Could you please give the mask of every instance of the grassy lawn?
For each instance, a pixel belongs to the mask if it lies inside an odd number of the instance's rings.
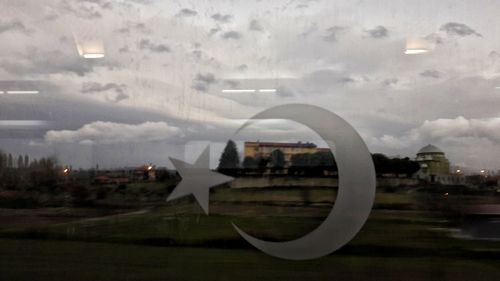
[[[294,262],[272,258],[255,250],[158,247],[116,244],[60,241],[0,240],[0,248],[2,252],[0,259],[0,277],[4,280],[121,280],[272,280],[454,280],[498,280],[500,276],[500,262],[457,258],[423,257],[371,257],[340,255],[333,255],[320,259],[310,261]]]
[[[298,238],[318,226],[329,212],[336,193],[329,189],[314,189],[308,194],[309,204],[304,204],[302,191],[297,189],[283,190],[256,190],[236,191],[220,189],[211,196],[210,217],[203,214],[197,204],[187,199],[163,205],[128,211],[121,214],[91,211],[101,216],[84,216],[85,210],[64,210],[72,215],[79,214],[72,221],[51,219],[39,224],[13,224],[0,228],[0,280],[263,280],[500,280],[500,242],[452,239],[446,229],[450,223],[436,213],[414,210],[416,195],[405,193],[377,193],[376,204],[395,207],[391,209],[375,209],[363,229],[349,244],[330,256],[312,261],[292,262],[273,258],[260,253],[245,242],[232,227],[233,222],[249,233],[262,239],[281,241]],[[57,209],[49,212],[52,217]],[[438,196],[435,200],[446,200]]]

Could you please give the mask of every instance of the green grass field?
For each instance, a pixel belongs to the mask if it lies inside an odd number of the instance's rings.
[[[288,190],[243,191],[217,190],[211,197],[210,216],[204,215],[195,203],[185,199],[173,203],[151,206],[120,214],[81,209],[69,209],[33,210],[43,222],[35,224],[36,216],[24,223],[2,225],[0,229],[0,280],[280,280],[284,279],[295,280],[500,280],[500,242],[455,239],[449,235],[450,222],[437,213],[415,209],[418,203],[414,193],[377,193],[376,205],[389,207],[375,209],[359,234],[347,245],[330,256],[311,261],[293,262],[270,257],[249,246],[234,230],[231,223],[235,223],[249,233],[266,240],[281,241],[297,238],[314,229],[329,212],[336,193],[327,189],[312,190],[307,196],[310,202],[304,204],[301,189]],[[52,218],[59,213],[65,217],[59,220]],[[444,200],[437,195],[436,201]],[[44,221],[48,215],[53,219]]]

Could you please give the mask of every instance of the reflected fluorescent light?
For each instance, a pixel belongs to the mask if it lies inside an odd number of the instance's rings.
[[[4,94],[4,91],[0,91],[0,95]]]
[[[253,93],[257,91],[254,89],[224,89],[223,88],[222,93]]]
[[[427,53],[433,48],[428,40],[427,40],[423,38],[415,37],[411,37],[413,38],[407,38],[406,43],[406,47],[405,54],[410,55],[422,54]]]
[[[84,53],[82,56],[87,59],[92,59],[103,58],[105,56],[104,53]]]
[[[75,35],[75,41],[78,52],[80,56],[86,59],[96,59],[105,57],[104,43],[101,39],[95,38],[83,38],[78,40]]]
[[[48,122],[43,120],[0,120],[0,127],[26,127],[43,126],[47,126],[48,124]]]
[[[405,52],[405,54],[410,55],[417,54],[421,54],[429,52],[429,50],[427,49],[407,49]]]
[[[278,90],[274,89],[260,89],[259,92],[264,93],[274,93]]]
[[[16,90],[12,91],[7,91],[6,93],[10,95],[32,95],[39,94],[39,91],[37,90]]]
[[[500,86],[497,86],[494,88],[500,90]]]

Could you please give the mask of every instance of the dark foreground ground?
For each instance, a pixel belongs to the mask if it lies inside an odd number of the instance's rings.
[[[319,189],[307,194],[308,204],[302,203],[303,194],[298,190],[218,192],[211,197],[210,216],[203,215],[197,206],[189,200],[125,210],[86,208],[0,209],[0,280],[219,280],[500,280],[500,242],[453,238],[452,234],[456,232],[457,221],[449,218],[452,214],[428,210],[427,205],[451,204],[454,196],[444,198],[439,194],[422,196],[409,193],[378,193],[376,207],[362,231],[346,246],[329,256],[311,261],[288,261],[270,257],[249,246],[233,229],[232,222],[251,234],[264,239],[280,241],[296,238],[315,228],[331,209],[334,193]],[[488,198],[466,198],[474,201],[491,200]]]

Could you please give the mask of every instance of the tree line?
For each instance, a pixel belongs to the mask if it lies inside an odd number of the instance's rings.
[[[0,151],[0,188],[13,190],[16,189],[24,189],[46,187],[52,187],[57,183],[59,176],[56,160],[53,158],[45,158],[35,159],[31,161],[27,155],[19,155],[17,158],[17,162],[15,165],[12,154],[6,154]]]
[[[235,141],[229,140],[219,160],[219,164],[217,170],[222,173],[233,176],[254,174],[261,175],[265,173],[276,174],[283,174],[285,170],[287,175],[298,176],[315,176],[334,175],[339,171],[333,154],[329,151],[320,151],[313,153],[303,153],[291,155],[288,165],[285,160],[285,156],[280,149],[273,150],[268,157],[262,156],[253,157],[247,156],[241,162]],[[420,168],[419,164],[407,157],[403,158],[390,158],[383,154],[375,153],[372,156],[377,176],[392,175],[403,175],[410,177],[417,172]]]

